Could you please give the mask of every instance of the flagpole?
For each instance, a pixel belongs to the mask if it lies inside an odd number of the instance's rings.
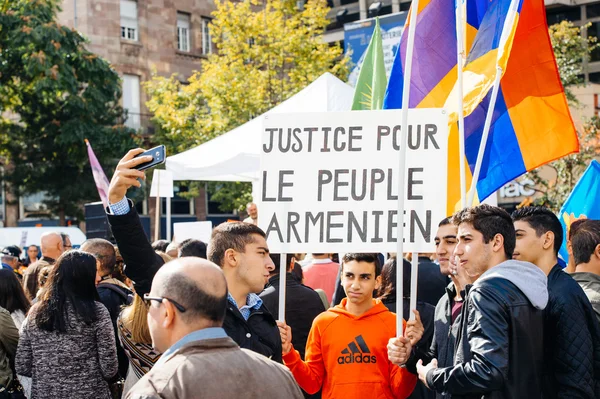
[[[482,138],[479,147],[476,163],[470,188],[468,195],[468,199],[467,206],[473,206],[474,197],[484,155],[487,144],[487,141],[495,107],[501,79],[504,71],[500,65],[502,58],[506,57],[505,52],[510,50],[510,45],[507,50],[506,46],[509,36],[515,28],[515,22],[518,12],[519,0],[512,0],[503,27],[499,43],[496,65],[496,75],[492,89],[492,93],[487,111]],[[459,113],[463,113],[461,108]]]
[[[458,105],[458,124],[459,146],[459,164],[460,182],[461,204],[461,208],[465,209],[467,196],[466,189],[465,151],[465,131],[463,105],[464,101],[463,94],[463,67],[465,47],[464,38],[464,27],[462,15],[462,4],[467,4],[462,0],[457,0],[456,13],[457,54],[457,65]]]
[[[280,256],[279,277],[280,275],[279,288],[280,288],[279,295],[278,318],[279,321],[285,322],[285,308],[286,290],[287,266],[286,258],[287,258],[286,254],[282,253],[281,252]]]
[[[415,315],[412,310],[416,309],[417,299],[417,289],[418,267],[418,253],[413,253],[411,261],[411,288],[410,307],[409,320],[415,320]]]
[[[408,33],[406,57],[404,62],[403,91],[401,122],[401,142],[399,154],[398,193],[397,220],[397,230],[398,228],[397,241],[396,269],[397,275],[396,286],[397,294],[396,303],[397,315],[400,315],[396,319],[397,324],[396,328],[398,337],[404,336],[403,325],[403,269],[402,265],[403,260],[404,214],[405,205],[404,201],[405,193],[405,185],[406,151],[408,136],[408,116],[410,89],[414,44],[418,10],[419,4],[419,0],[412,0],[411,7]],[[410,294],[416,296],[416,291]]]
[[[468,195],[468,206],[473,206],[474,197],[479,176],[482,162],[486,147],[494,110],[496,103],[502,75],[502,69],[498,66],[494,83],[484,126],[482,137],[480,144],[475,167],[473,177]]]

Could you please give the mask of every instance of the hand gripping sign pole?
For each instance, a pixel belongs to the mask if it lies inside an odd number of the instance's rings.
[[[403,255],[403,240],[404,234],[403,230],[404,224],[405,192],[406,151],[408,139],[408,118],[410,87],[416,24],[419,5],[419,0],[412,0],[411,6],[407,45],[404,76],[401,121],[401,141],[399,154],[398,185],[398,214],[397,212],[398,224],[396,266],[397,279],[396,283],[397,295],[396,301],[397,315],[397,336],[404,336],[403,325],[403,267],[402,263]],[[415,299],[417,294],[415,289],[411,294]],[[415,274],[412,278],[417,278]]]

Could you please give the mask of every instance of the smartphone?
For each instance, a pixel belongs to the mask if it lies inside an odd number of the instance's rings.
[[[146,156],[152,156],[153,159],[151,161],[140,164],[133,168],[142,171],[156,166],[165,163],[166,159],[165,152],[165,145],[161,145],[146,151],[138,155],[134,158]]]

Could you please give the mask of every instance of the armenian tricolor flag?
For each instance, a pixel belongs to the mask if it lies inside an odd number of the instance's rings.
[[[543,0],[466,0],[466,48],[470,48],[464,71],[465,156],[469,166],[467,173],[467,186],[470,186],[471,173],[474,169],[486,114],[489,107],[489,92],[499,65],[503,74],[477,188],[478,198],[484,199],[503,185],[524,173],[568,154],[578,151],[578,141],[556,65],[547,27]],[[410,105],[417,108],[446,107],[452,112],[453,99],[451,95],[457,78],[456,61],[455,3],[448,0],[429,0],[419,6]],[[449,144],[448,186],[448,214],[453,213],[460,202],[458,134],[456,122],[451,120]],[[404,35],[389,79],[384,108],[399,108],[402,100],[402,66],[406,45]]]

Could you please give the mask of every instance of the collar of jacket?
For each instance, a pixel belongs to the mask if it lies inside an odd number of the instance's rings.
[[[571,273],[571,277],[573,277],[576,281],[581,282],[587,283],[600,284],[600,275],[590,272],[574,272],[576,273]]]
[[[456,296],[457,295],[456,288],[453,282],[451,282],[446,286],[445,290],[450,300],[453,300]]]
[[[286,286],[291,286],[300,284],[296,279],[291,272],[287,272],[286,275]],[[280,273],[269,278],[268,285],[270,286],[277,287],[279,286],[280,278]]]

